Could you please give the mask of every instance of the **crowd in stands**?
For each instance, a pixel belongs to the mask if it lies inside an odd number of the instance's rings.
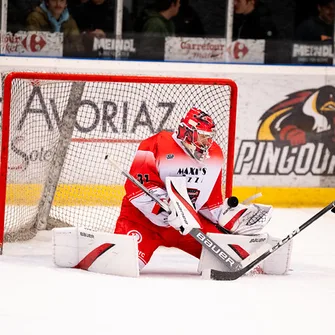
[[[20,30],[35,31],[64,32],[64,49],[71,48],[73,52],[80,52],[91,45],[94,38],[114,37],[116,0],[9,0],[8,5],[7,31],[14,33]],[[276,24],[276,13],[271,11],[268,5],[271,0],[234,0],[233,35],[233,40],[242,39],[279,39],[284,38],[298,41],[317,42],[332,42],[334,33],[334,0],[311,0],[310,5],[311,11],[295,22],[291,36],[284,36],[280,24]],[[225,33],[224,28],[220,34],[216,31],[210,29],[210,24],[205,25],[206,12],[197,10],[191,0],[169,0],[135,1],[142,4],[142,8],[136,7],[136,13],[133,5],[130,11],[127,6],[131,0],[124,1],[122,27],[123,36],[139,34],[143,36],[161,36],[224,37]],[[306,5],[305,1],[295,0],[296,11],[300,11]],[[204,0],[204,6],[209,5],[212,1]],[[225,20],[225,12],[221,17]],[[226,27],[223,22],[220,27]],[[197,5],[202,1],[196,1]]]
[[[297,27],[295,39],[302,41],[314,41],[316,42],[333,41],[334,29],[334,19],[335,7],[334,0],[317,0],[316,4],[317,10],[317,14],[313,15],[305,20]]]

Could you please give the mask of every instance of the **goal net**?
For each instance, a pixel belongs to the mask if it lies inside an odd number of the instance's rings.
[[[209,113],[217,124],[216,140],[225,154],[222,183],[225,194],[230,196],[232,189],[235,125],[237,90],[234,81],[223,79],[119,76],[50,73],[14,72],[3,75],[3,108],[2,119],[0,195],[0,254],[3,242],[26,240],[32,238],[38,230],[47,229],[57,226],[79,226],[98,231],[113,232],[124,192],[124,177],[110,166],[105,159],[106,154],[112,156],[124,169],[129,170],[133,156],[140,141],[162,130],[175,131],[180,120],[191,107],[195,106]]]

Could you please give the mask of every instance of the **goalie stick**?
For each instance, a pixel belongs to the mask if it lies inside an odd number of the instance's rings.
[[[226,250],[221,247],[198,228],[193,228],[189,234],[205,248],[209,250],[213,255],[223,263],[226,268],[228,267],[231,271],[236,271],[240,268],[240,264],[231,257]],[[160,199],[143,185],[135,178],[123,169],[114,161],[106,154],[105,159],[109,161],[113,167],[117,169],[121,174],[127,178],[160,205],[167,213],[171,213],[170,209],[168,204]]]
[[[233,272],[229,272],[214,270],[212,269],[210,273],[210,278],[216,280],[235,280],[237,279],[246,273],[285,244],[295,236],[325,214],[326,212],[331,211],[335,213],[335,200],[320,211],[296,229],[292,231],[292,233],[288,235],[271,248],[259,255],[259,250],[242,261],[240,264],[243,267]]]

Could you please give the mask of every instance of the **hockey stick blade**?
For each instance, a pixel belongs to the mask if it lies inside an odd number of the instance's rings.
[[[335,208],[335,200],[320,211],[300,226],[290,234],[280,241],[275,245],[263,253],[259,256],[255,258],[255,255],[251,255],[240,263],[243,265],[242,263],[248,263],[244,267],[236,271],[232,272],[228,272],[215,270],[211,270],[210,278],[214,280],[221,280],[230,281],[235,280],[245,274],[281,247],[307,227],[326,213],[331,210],[332,212]]]

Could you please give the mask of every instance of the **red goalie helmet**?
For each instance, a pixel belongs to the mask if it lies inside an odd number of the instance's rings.
[[[215,125],[211,117],[206,113],[194,107],[188,111],[188,112],[185,116],[181,121],[178,128],[177,134],[177,138],[181,140],[185,146],[188,152],[197,160],[202,161],[208,157],[208,151],[211,146],[213,142],[213,138],[215,134]]]

